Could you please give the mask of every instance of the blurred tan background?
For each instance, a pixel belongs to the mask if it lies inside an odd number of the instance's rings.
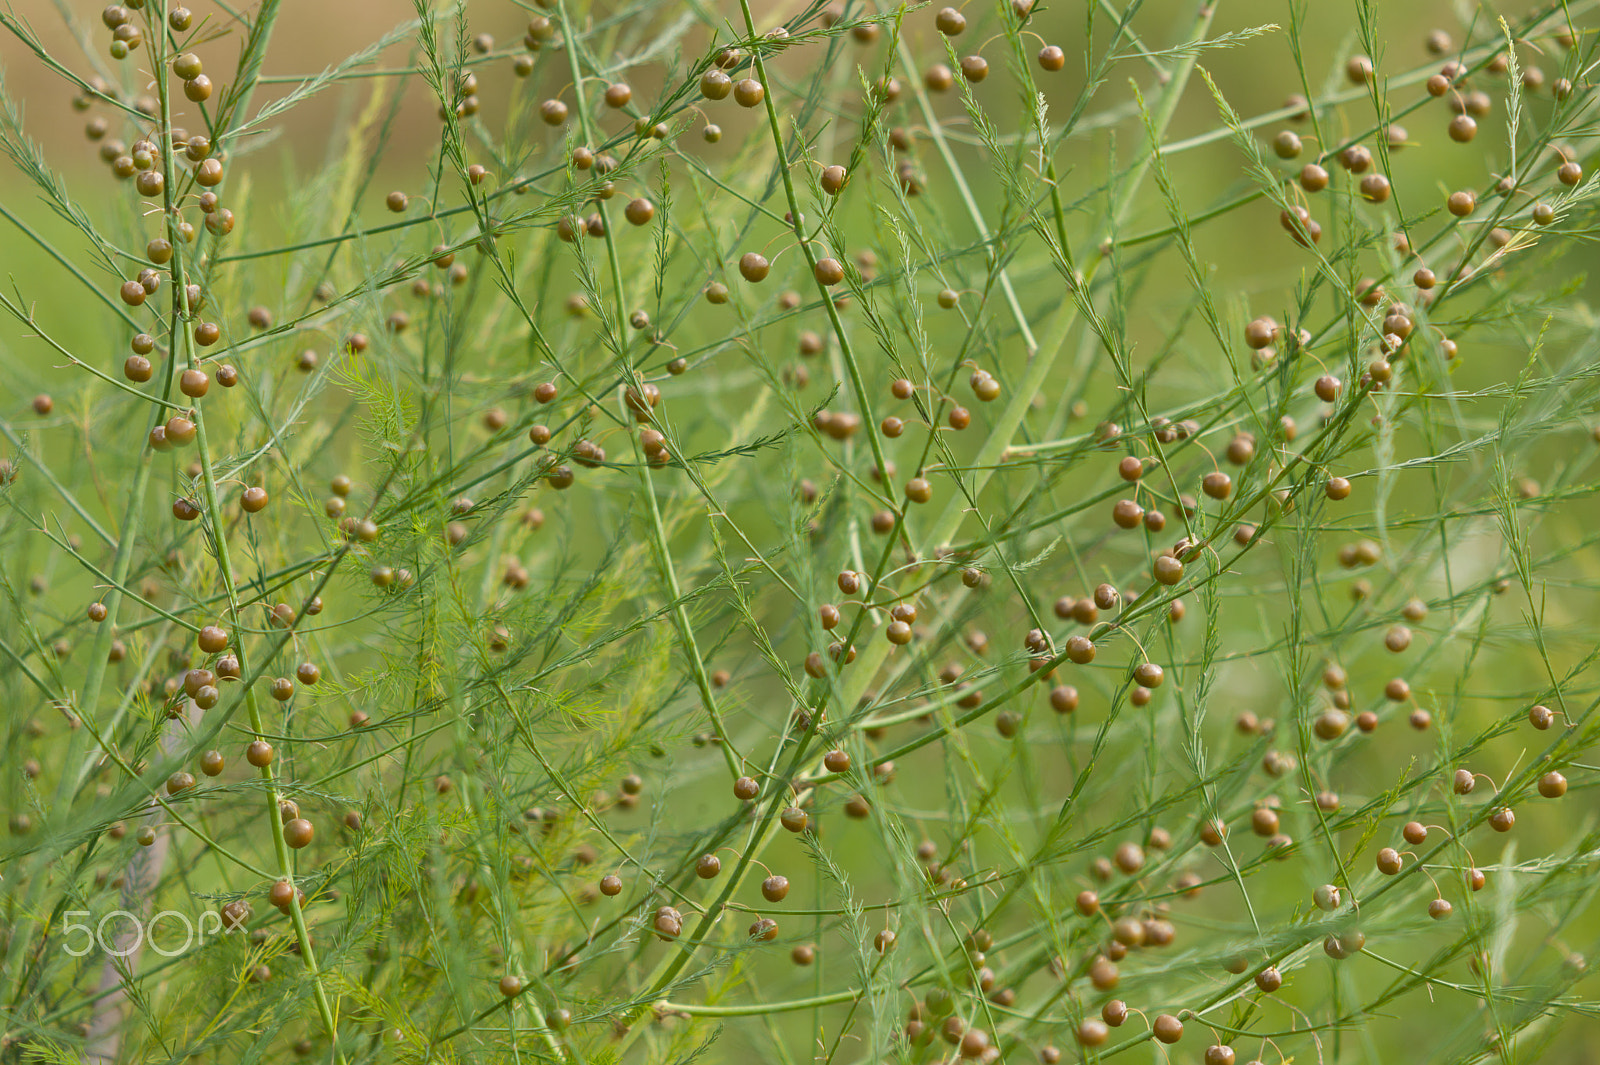
[[[269,78],[312,74],[338,62],[416,14],[406,0],[283,0],[264,72]],[[55,58],[86,77],[96,73],[134,88],[148,51],[142,48],[121,64],[104,54],[109,36],[100,23],[101,4],[76,0],[17,0],[13,8]],[[71,146],[82,144],[79,121],[69,109],[70,87],[40,63],[12,33],[0,31],[0,65],[9,94],[28,108],[28,132],[46,148],[58,168],[73,169]],[[1276,106],[1299,82],[1282,32],[1209,54],[1204,61],[1240,108],[1250,111]],[[1397,71],[1424,61],[1423,35],[1436,25],[1462,35],[1451,4],[1435,0],[1380,5],[1382,38],[1393,54],[1378,56],[1380,73]],[[1063,45],[1069,57],[1067,69],[1049,80],[1062,91],[1049,94],[1059,120],[1083,81],[1078,59],[1089,5],[1085,0],[1069,0],[1041,6],[1031,25],[1043,40]],[[1348,33],[1355,3],[1312,4],[1305,14],[1308,41],[1323,50],[1306,58],[1314,86],[1360,46]],[[287,115],[282,126],[286,144],[296,152],[320,152],[344,111],[366,88],[358,79]],[[518,48],[530,11],[508,0],[473,0],[468,7],[471,32],[492,34],[496,52]],[[224,37],[205,46],[214,80],[225,82],[241,36],[239,24],[224,9],[206,0],[192,0],[190,8]],[[1288,24],[1288,0],[1219,0],[1213,36],[1267,23]],[[412,79],[399,148],[435,143],[433,106],[420,79]],[[1138,33],[1157,34],[1186,25],[1195,7],[1193,0],[1154,0],[1144,5],[1134,24]],[[481,95],[490,122],[514,82],[507,58],[480,65],[491,73]],[[907,15],[906,32],[918,57],[938,58],[926,11]],[[1107,97],[1124,97],[1128,77],[1148,83],[1150,68],[1130,58],[1112,68]],[[1193,123],[1179,122],[1177,136],[1213,125],[1215,114],[1200,85],[1189,92]],[[807,7],[795,0],[780,4],[755,3],[756,17],[764,29]],[[738,4],[723,1],[703,6],[727,25],[739,23]],[[846,54],[872,71],[881,62],[883,43]],[[409,44],[390,47],[374,66],[390,68],[407,62]],[[660,64],[627,73],[636,88],[657,81],[663,69]],[[689,10],[689,5],[673,1],[656,10],[655,21],[664,24]],[[603,20],[616,4],[572,6]],[[1111,23],[1104,10],[1095,11],[1095,37],[1104,37]],[[261,88],[253,107],[288,87],[278,82]],[[698,55],[708,36],[701,29],[685,38]],[[1172,42],[1154,38],[1146,46],[1159,50]],[[236,8],[253,14],[258,3]],[[962,48],[983,42],[962,38]]]

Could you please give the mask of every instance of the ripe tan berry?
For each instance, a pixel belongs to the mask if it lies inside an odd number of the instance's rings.
[[[1365,172],[1373,166],[1373,157],[1371,151],[1363,145],[1358,144],[1347,147],[1340,152],[1338,157],[1340,164],[1349,172],[1353,174],[1360,174]]]
[[[283,829],[284,840],[292,849],[302,849],[308,846],[313,841],[314,831],[311,821],[297,817],[284,824]]]
[[[1205,494],[1211,498],[1220,500],[1228,498],[1232,490],[1232,480],[1227,473],[1220,471],[1211,471],[1205,475],[1202,481],[1202,488]]]
[[[642,226],[648,224],[654,216],[655,208],[652,202],[646,198],[640,197],[629,202],[624,209],[624,214],[631,225]]]
[[[739,262],[739,270],[742,277],[747,281],[753,283],[759,283],[767,277],[770,270],[770,266],[767,259],[759,253],[749,252],[743,255]]]
[[[760,82],[750,78],[746,78],[737,82],[733,88],[733,95],[736,103],[745,108],[753,108],[761,104],[765,98],[765,90]]]
[[[1309,163],[1302,168],[1298,178],[1301,188],[1308,193],[1314,193],[1322,191],[1327,188],[1330,178],[1328,171],[1323,167],[1314,163]]]
[[[1362,197],[1366,202],[1376,204],[1384,203],[1389,199],[1391,190],[1389,179],[1382,174],[1370,174],[1362,178],[1359,184],[1359,190]]]

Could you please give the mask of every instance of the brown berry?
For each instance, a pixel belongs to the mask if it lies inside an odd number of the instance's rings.
[[[770,269],[768,261],[765,257],[755,252],[747,252],[741,258],[739,264],[739,270],[742,277],[747,281],[753,283],[758,283],[767,277]]]
[[[1299,176],[1299,182],[1303,190],[1309,193],[1315,193],[1323,190],[1329,185],[1330,177],[1325,167],[1312,163],[1304,166],[1301,170]]]
[[[314,831],[311,822],[303,818],[294,818],[286,823],[283,827],[284,839],[288,846],[295,849],[303,849],[311,843],[314,835]]]

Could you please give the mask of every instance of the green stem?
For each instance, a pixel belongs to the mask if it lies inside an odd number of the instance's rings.
[[[758,80],[764,89],[763,101],[776,156],[776,166],[783,185],[793,232],[838,343],[840,354],[847,368],[866,436],[879,471],[883,474],[881,481],[886,490],[890,486],[889,469],[872,406],[852,345],[828,286],[816,279],[817,258],[811,242],[804,234],[803,217],[795,188],[775,103],[774,91],[775,83],[769,79],[748,0],[739,0],[747,33],[752,41],[750,52]],[[883,500],[892,511],[901,511],[891,492],[885,491]]]
[[[1040,391],[1070,330],[1080,316],[1076,300],[1063,300],[1034,357],[977,456],[968,464],[973,476],[967,494],[976,498],[1000,465],[1031,405],[1032,397]],[[853,705],[870,684],[887,657],[891,645],[882,640],[870,642],[859,654],[859,661],[851,666],[852,678],[846,688],[844,705]],[[970,510],[965,496],[955,496],[927,532],[916,555],[926,557],[939,545],[951,543]],[[1153,123],[1156,139],[1165,131],[1174,116],[1198,57],[1192,53],[1181,62],[1165,89]],[[1108,237],[1131,211],[1159,144],[1154,144],[1127,176],[1105,232]],[[1202,39],[1214,16],[1216,3],[1201,3],[1190,37],[1191,43]],[[968,593],[960,588],[948,609],[929,622],[936,635],[942,618],[960,616],[959,599]],[[1077,287],[1086,292],[1103,258],[1096,256],[1090,260]]]
[[[685,1004],[664,1000],[657,1003],[655,1009],[660,1015],[675,1013],[692,1016],[731,1017],[742,1016],[757,1016],[775,1013],[799,1011],[825,1005],[857,1001],[864,992],[860,989],[851,989],[846,991],[823,994],[806,998],[742,1006],[716,1006]]]
[[[193,414],[205,502],[204,519],[209,527],[221,583],[226,595],[230,626],[239,634],[242,619],[224,518],[217,491],[216,480],[203,410],[197,405]],[[180,346],[189,366],[197,367],[199,362],[185,299],[187,281],[185,244],[179,232],[179,213],[173,201],[173,180],[165,184],[164,214],[174,251],[171,265],[174,293],[169,388]],[[339,1062],[345,1059],[339,1044],[336,1014],[321,980],[313,948],[297,892],[291,895],[289,911],[301,957],[310,978],[317,1009]],[[280,878],[294,884],[294,863],[285,835],[280,809],[281,796],[273,763],[260,768],[260,778],[266,786],[267,812]],[[259,51],[246,55],[240,66],[252,80],[278,9],[277,0],[269,0],[262,13],[266,28],[254,27],[251,35]],[[157,91],[160,102],[163,134],[171,130],[169,71],[161,47],[153,45]],[[258,738],[265,729],[253,682],[244,687],[243,698],[253,731]],[[171,136],[160,137],[164,173],[177,174]],[[237,635],[233,643],[242,676],[251,674],[245,641]],[[156,17],[165,24],[167,0],[158,0]],[[241,109],[249,94],[248,87],[240,98]]]
[[[126,586],[132,566],[134,547],[142,532],[143,510],[155,454],[147,444],[149,433],[161,420],[162,406],[155,406],[142,435],[135,444],[137,451],[136,464],[110,573],[111,590],[103,601],[108,615],[99,626],[91,651],[81,694],[76,703],[80,715],[86,720],[91,719],[99,700],[109,662],[110,649],[117,632],[116,627],[123,596],[121,589]],[[55,813],[64,821],[70,811],[72,796],[78,791],[83,779],[79,771],[69,768],[59,780],[55,796]],[[80,729],[68,734],[66,764],[68,768],[81,761],[85,737]],[[174,354],[170,352],[160,398],[164,401],[171,391]],[[175,320],[183,293],[182,285],[174,286],[173,313]]]
[[[661,516],[648,463],[640,451],[637,434],[629,433],[634,445],[643,493],[649,505],[653,543],[673,607],[673,618],[707,715],[720,742],[718,746],[732,774],[737,777],[743,772],[716,701],[682,596],[665,529]],[[627,360],[626,308],[623,276],[606,203],[603,199],[596,202],[603,221],[604,239],[614,289],[616,358],[624,373],[632,382],[633,393],[643,404],[645,392],[642,376]],[[574,88],[575,108],[586,143],[594,143],[595,137],[583,87],[584,79],[575,42],[578,38],[564,0],[558,0],[557,6],[564,32],[563,48],[567,56]]]
[[[79,280],[89,292],[116,314],[130,327],[137,328],[138,324],[128,311],[89,279],[76,264],[0,203],[0,213]]]
[[[76,498],[55,476],[52,470],[24,447],[24,442],[7,420],[0,420],[0,431],[19,453],[27,459],[74,513],[78,515],[104,544],[115,547],[116,541],[88,512]]]
[[[993,236],[966,179],[962,168],[952,152],[943,128],[920,79],[914,77],[909,79],[926,127],[978,234],[982,245],[991,248],[990,255],[998,257],[998,250],[993,248]],[[1007,270],[1001,266],[995,273],[1014,320],[1030,354],[1037,349],[1038,343],[1021,308]],[[917,70],[917,64],[903,36],[897,36],[899,59],[907,71]]]

